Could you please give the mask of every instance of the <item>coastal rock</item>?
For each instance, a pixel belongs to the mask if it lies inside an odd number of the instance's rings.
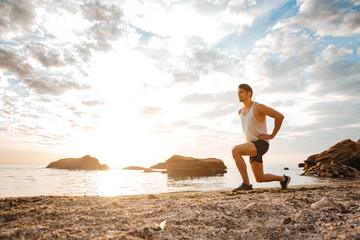
[[[71,158],[61,159],[57,161],[53,162],[50,163],[46,168],[64,169],[73,170],[109,170],[110,168],[105,164],[100,164],[98,160],[98,159],[95,158],[90,156],[91,155],[87,155],[80,158]]]
[[[310,168],[305,171],[302,175],[308,176],[315,175],[320,176],[318,177],[333,178],[355,178],[360,176],[360,171],[350,166],[344,165],[335,164],[334,162],[330,163],[331,164],[323,163],[319,162],[317,165]]]
[[[169,175],[192,176],[208,176],[222,174],[227,172],[227,168],[222,160],[214,158],[210,158],[202,159],[190,157],[186,157],[178,155],[174,155],[166,161],[167,169]]]
[[[342,164],[350,166],[360,170],[360,139],[356,142],[349,139],[340,142],[331,147],[327,150],[319,154],[315,154],[310,156],[305,162],[305,170],[315,165],[319,162],[326,163],[330,163],[334,161],[339,164]]]
[[[167,167],[166,162],[162,162],[164,163],[159,163],[150,167],[150,168],[155,169],[167,169]]]
[[[306,175],[306,176],[315,174],[321,177],[337,178],[346,177],[358,177],[360,174],[360,139],[356,142],[349,139],[340,142],[331,147],[327,150],[321,153],[309,156],[307,160],[305,160],[304,173],[301,175]]]

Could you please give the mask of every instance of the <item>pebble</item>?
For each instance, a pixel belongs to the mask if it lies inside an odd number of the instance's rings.
[[[311,205],[311,208],[316,209],[325,209],[323,208],[330,209],[337,209],[337,207],[334,202],[329,199],[330,198],[325,197],[320,200],[321,201],[316,202]]]

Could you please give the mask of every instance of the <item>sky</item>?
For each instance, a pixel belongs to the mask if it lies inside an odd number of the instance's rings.
[[[231,154],[232,147],[244,142],[238,111],[242,106],[237,97],[238,84],[247,83],[254,89],[253,100],[273,108],[282,113],[285,119],[278,134],[270,143],[270,149],[263,161],[270,163],[300,163],[310,155],[321,152],[344,139],[359,140],[360,134],[360,0],[300,0],[296,1],[276,0],[271,1],[243,0],[114,0],[88,1],[29,0],[0,0],[0,163],[49,163],[61,158],[80,157],[88,154],[113,167],[136,165],[147,167],[166,160],[175,154],[202,158],[213,157],[222,159],[227,166],[234,165]],[[267,119],[270,133],[273,127],[273,119]]]

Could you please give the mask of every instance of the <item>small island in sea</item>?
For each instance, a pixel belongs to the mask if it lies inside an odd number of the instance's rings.
[[[136,166],[131,166],[123,168],[125,170],[144,170],[144,172],[151,172],[152,169],[167,169],[163,172],[168,174],[170,176],[213,176],[223,174],[227,172],[227,168],[222,160],[215,158],[201,158],[187,157],[179,155],[174,155],[168,159],[164,162],[159,163],[149,168],[147,168]]]
[[[110,168],[105,164],[100,164],[99,160],[96,158],[89,156],[91,155],[87,155],[80,158],[69,158],[61,159],[57,161],[53,162],[51,162],[46,168],[64,169],[73,170],[109,170]]]

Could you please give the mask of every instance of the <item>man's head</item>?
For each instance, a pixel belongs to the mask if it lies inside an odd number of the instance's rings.
[[[251,87],[247,84],[240,84],[238,88],[238,90],[239,100],[241,101],[245,100],[243,98],[243,96],[240,96],[242,92],[245,92],[246,94],[246,99],[248,95],[250,98],[250,100],[253,94],[253,91]]]

